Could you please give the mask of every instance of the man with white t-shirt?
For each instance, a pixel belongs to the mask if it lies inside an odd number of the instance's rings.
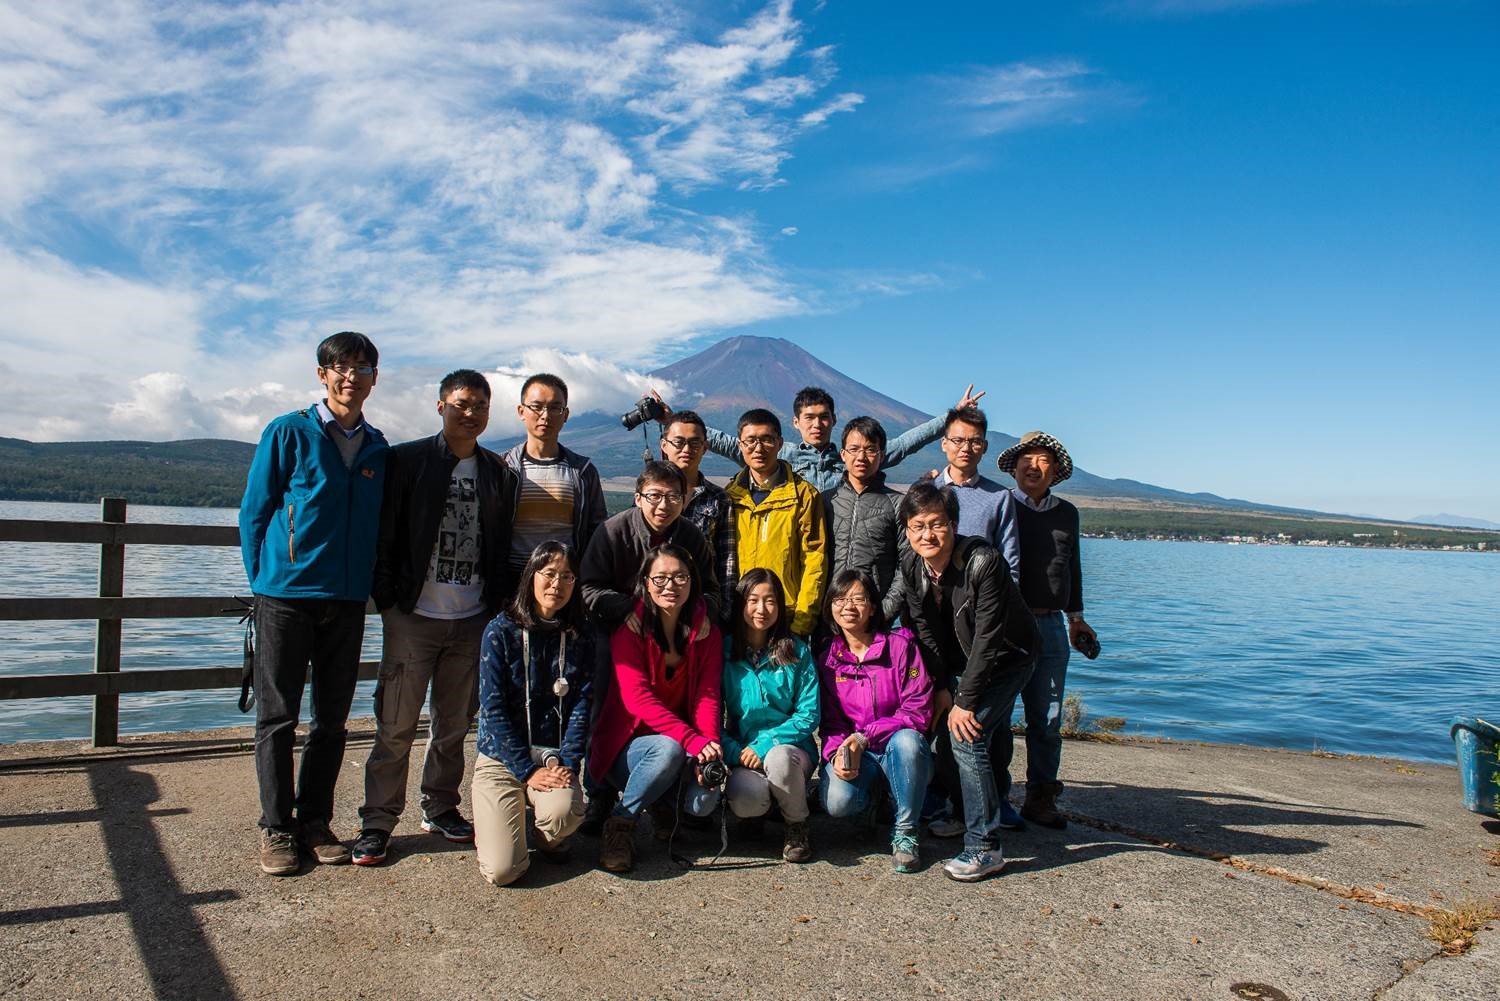
[[[383,651],[375,697],[377,734],[366,768],[362,830],[351,851],[354,864],[374,865],[384,861],[390,836],[405,805],[409,754],[431,683],[430,733],[421,781],[422,828],[455,842],[472,842],[474,829],[458,810],[465,763],[463,741],[478,712],[478,666],[483,629],[511,593],[513,584],[508,566],[517,488],[516,475],[497,454],[477,444],[488,423],[491,393],[487,380],[477,371],[460,369],[443,378],[437,407],[444,423],[438,435],[397,445],[389,452],[372,593],[384,623]]]

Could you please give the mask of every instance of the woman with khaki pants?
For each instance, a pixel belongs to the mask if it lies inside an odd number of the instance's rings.
[[[482,876],[498,887],[515,882],[529,869],[527,807],[531,807],[536,851],[546,861],[564,861],[568,855],[567,840],[584,818],[584,801],[579,775],[585,753],[590,712],[594,658],[591,634],[583,623],[581,603],[576,591],[577,557],[569,545],[547,541],[536,548],[522,572],[514,602],[487,625],[481,648],[478,753],[472,787],[476,851]]]

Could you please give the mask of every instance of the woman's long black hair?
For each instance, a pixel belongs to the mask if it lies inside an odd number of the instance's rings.
[[[524,629],[533,629],[542,624],[536,609],[534,587],[535,576],[559,555],[564,557],[567,567],[575,576],[574,588],[569,600],[558,613],[557,621],[562,628],[575,636],[580,632],[584,624],[580,585],[578,581],[579,561],[573,546],[554,540],[541,542],[533,551],[520,574],[518,589],[507,610],[511,620]]]
[[[701,598],[701,587],[699,570],[690,554],[680,546],[670,543],[664,543],[653,548],[645,554],[638,574],[636,592],[643,604],[642,631],[653,636],[662,648],[683,652],[692,629],[692,621]],[[679,615],[674,634],[669,643],[661,622],[659,611],[650,594],[647,581],[652,564],[661,556],[674,557],[685,567],[690,577],[688,597]]]
[[[744,611],[749,595],[754,588],[763,584],[770,584],[778,612],[776,620],[770,628],[766,648],[771,663],[777,666],[784,666],[797,660],[796,642],[792,635],[784,588],[777,574],[768,568],[754,568],[741,575],[733,591],[731,630],[732,638],[731,657],[736,660],[746,659],[753,651],[748,648],[747,637],[749,626],[745,620]]]

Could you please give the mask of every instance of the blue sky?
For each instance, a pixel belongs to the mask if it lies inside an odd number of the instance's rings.
[[[1251,0],[1104,0],[1075,4],[732,3],[685,5],[540,1],[444,6],[329,2],[314,5],[56,4],[0,7],[0,302],[0,434],[37,439],[251,437],[266,419],[312,396],[310,345],[335,328],[366,329],[385,352],[370,415],[398,438],[428,431],[434,380],[460,363],[490,371],[503,389],[539,365],[563,371],[582,406],[622,407],[646,382],[638,373],[731,333],[785,335],[870,385],[930,411],[946,406],[972,377],[998,429],[1054,431],[1092,472],[1284,504],[1399,517],[1442,511],[1500,520],[1500,425],[1488,386],[1500,364],[1500,69],[1500,13],[1490,2],[1255,2]]]

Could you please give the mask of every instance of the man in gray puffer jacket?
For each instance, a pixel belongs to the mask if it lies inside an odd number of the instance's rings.
[[[833,546],[830,580],[843,570],[852,568],[866,570],[873,576],[880,591],[881,605],[888,623],[901,611],[904,593],[899,560],[908,547],[898,514],[902,494],[886,485],[881,469],[887,438],[882,425],[872,417],[863,416],[852,419],[844,426],[840,453],[846,470],[841,484],[823,494]]]

